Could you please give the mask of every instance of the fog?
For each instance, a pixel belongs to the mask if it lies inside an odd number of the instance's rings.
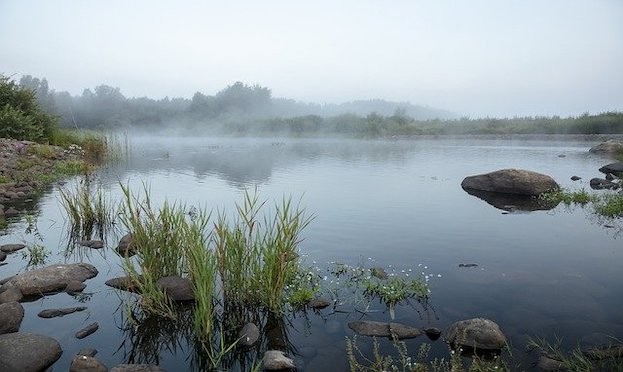
[[[168,2],[138,1],[29,1],[5,0],[0,3],[0,73],[18,78],[22,75],[45,77],[56,90],[78,95],[85,89],[102,84],[120,88],[126,97],[181,97],[189,99],[197,92],[213,95],[236,81],[269,87],[274,97],[321,104],[336,104],[357,100],[382,99],[432,107],[471,117],[543,115],[574,115],[623,110],[623,1],[484,1],[452,2],[394,1],[294,2],[290,1]]]

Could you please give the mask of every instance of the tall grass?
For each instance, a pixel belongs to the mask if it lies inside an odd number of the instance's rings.
[[[90,239],[94,233],[98,233],[102,237],[105,231],[113,224],[116,212],[116,208],[113,202],[107,199],[100,185],[94,190],[90,176],[86,175],[82,181],[76,184],[75,189],[60,189],[60,197],[61,205],[64,209],[69,219],[69,223],[71,228],[71,236],[83,239]]]

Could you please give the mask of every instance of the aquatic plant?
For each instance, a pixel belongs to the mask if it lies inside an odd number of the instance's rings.
[[[575,204],[573,203],[582,204],[586,204],[595,200],[595,196],[590,194],[583,188],[578,191],[572,191],[564,189],[561,189],[541,194],[540,198],[550,203],[554,204],[563,203],[566,205]]]
[[[604,195],[600,198],[594,203],[595,211],[600,215],[612,218],[623,217],[623,195],[621,194],[610,193]]]
[[[527,346],[527,350],[538,350],[546,357],[558,362],[562,370],[585,372],[589,372],[597,370],[604,371],[618,371],[623,370],[623,353],[620,341],[612,337],[612,344],[603,346],[592,351],[585,350],[581,350],[579,346],[566,353],[562,348],[562,339],[557,337],[553,343],[548,341],[544,338],[529,338]],[[616,342],[617,346],[612,345]]]
[[[92,179],[87,174],[80,182],[76,183],[74,189],[63,188],[59,189],[61,205],[67,214],[72,237],[78,237],[82,239],[90,239],[94,232],[102,233],[113,224],[116,212],[116,206],[105,196],[104,192],[100,186],[93,190]]]

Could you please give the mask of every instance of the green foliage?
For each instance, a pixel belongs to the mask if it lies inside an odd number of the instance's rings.
[[[39,107],[34,91],[22,87],[6,77],[0,75],[0,137],[43,142],[48,140],[56,124],[56,118],[45,112]]]
[[[71,230],[71,236],[87,240],[91,238],[94,232],[99,232],[101,236],[112,224],[116,213],[114,204],[106,199],[100,186],[95,190],[92,189],[92,180],[86,175],[82,182],[76,184],[75,190],[65,189],[60,189],[61,204],[65,210],[69,219]]]
[[[540,197],[547,202],[551,202],[556,204],[561,202],[566,205],[577,204],[586,205],[584,204],[592,203],[595,212],[600,215],[611,218],[623,217],[623,195],[617,193],[591,194],[583,189],[579,191],[571,191],[562,189],[543,194]]]
[[[595,204],[595,211],[599,214],[610,218],[623,217],[623,194],[610,193],[602,196]]]
[[[545,201],[554,205],[556,205],[562,202],[566,205],[575,204],[586,204],[596,200],[595,196],[590,194],[584,189],[577,191],[571,191],[563,189],[557,190],[542,194],[540,197]]]

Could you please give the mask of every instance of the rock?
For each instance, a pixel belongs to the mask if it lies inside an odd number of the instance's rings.
[[[612,173],[608,173],[607,175],[606,173],[605,179],[609,181],[613,181],[615,178],[615,177]]]
[[[549,176],[532,171],[517,169],[504,169],[488,173],[467,177],[462,181],[461,186],[465,189],[473,189],[483,191],[511,194],[534,196],[550,191],[560,189],[559,185]]]
[[[572,182],[573,181],[577,181],[582,179],[581,177],[577,176],[575,176],[575,175],[571,177]]]
[[[17,332],[0,335],[0,370],[5,372],[30,371],[44,371],[60,358],[62,351],[59,343],[55,340],[49,337],[32,333],[23,333]]]
[[[354,321],[348,323],[348,327],[356,333],[360,335],[378,337],[388,337],[391,335],[390,330],[389,323],[384,322],[372,321]]]
[[[425,333],[421,329],[409,326],[399,323],[395,323],[391,322],[393,323],[389,323],[389,329],[391,336],[399,340],[406,339],[414,338]]]
[[[537,367],[544,371],[563,371],[565,370],[564,365],[561,361],[545,355],[542,355],[539,359],[537,365]]]
[[[76,338],[81,339],[86,337],[98,330],[99,327],[97,322],[95,322],[85,327],[76,333],[75,336]]]
[[[5,260],[7,256],[7,253],[5,252],[0,250],[0,262]]]
[[[10,333],[14,332],[18,332],[19,329],[24,316],[24,308],[20,303],[16,302],[10,302],[6,303],[0,304],[0,334]]]
[[[65,315],[71,314],[71,313],[83,311],[87,309],[87,307],[69,307],[71,308],[67,308],[47,309],[43,310],[38,313],[38,316],[42,318],[46,318],[61,317]]]
[[[193,301],[195,299],[191,281],[187,278],[183,278],[179,276],[169,276],[158,279],[156,283],[159,288],[163,291],[174,301]]]
[[[22,249],[26,247],[24,244],[6,244],[1,246],[0,245],[0,249],[2,252],[9,253],[14,252]]]
[[[7,283],[12,279],[18,276],[17,275],[17,274],[1,279],[0,281],[0,285],[3,285]]]
[[[72,360],[69,371],[72,372],[106,372],[108,371],[107,367],[94,357],[82,355],[76,355]]]
[[[9,286],[9,287],[1,293],[0,294],[0,303],[19,302],[23,299],[23,295],[19,289],[19,288],[13,286]]]
[[[590,153],[599,154],[610,155],[618,153],[623,151],[623,142],[618,141],[614,140],[609,140],[590,148],[589,151]]]
[[[594,347],[586,350],[582,352],[586,357],[592,360],[599,360],[619,358],[623,358],[623,344],[617,344],[613,345],[609,345],[600,347]]]
[[[110,372],[165,372],[165,370],[158,366],[150,364],[120,364],[110,369]]]
[[[70,294],[79,293],[77,292],[82,292],[86,286],[87,285],[82,282],[77,280],[69,280],[67,284],[65,291]]]
[[[97,350],[92,348],[83,348],[76,354],[79,355],[89,356],[91,357],[95,356],[97,354]]]
[[[35,295],[65,290],[69,283],[74,280],[82,282],[88,279],[95,277],[98,273],[97,269],[92,265],[85,263],[78,263],[74,264],[58,264],[25,272],[18,275],[6,282],[19,288],[24,296]]]
[[[388,276],[384,269],[379,267],[376,267],[371,269],[371,275],[375,277],[383,280],[388,278]]]
[[[440,336],[442,331],[437,328],[433,327],[430,327],[428,328],[423,329],[424,333],[427,335],[430,340],[437,340]]]
[[[133,242],[133,234],[125,234],[120,240],[116,249],[118,253],[122,255],[122,256],[126,256],[128,257],[133,255],[136,253],[135,250]]]
[[[462,263],[458,265],[458,267],[467,268],[474,267],[478,267],[478,264],[474,263]]]
[[[599,169],[600,172],[606,174],[610,173],[619,177],[623,176],[623,162],[615,162],[617,163],[612,163],[604,166],[600,168]]]
[[[118,277],[110,279],[105,282],[106,285],[114,288],[123,290],[131,292],[138,293],[140,289],[140,283],[128,276]]]
[[[331,303],[331,302],[325,299],[320,297],[316,297],[311,300],[307,305],[309,308],[316,309],[320,309],[328,307]]]
[[[449,326],[446,332],[446,341],[455,347],[460,346],[485,350],[499,350],[506,345],[506,338],[496,323],[488,319],[480,318],[475,318],[456,322]]]
[[[605,179],[597,178],[592,178],[589,183],[590,187],[595,190],[599,190],[608,189],[614,190],[618,188],[620,186],[616,183]]]
[[[259,328],[253,323],[247,323],[243,327],[238,334],[239,339],[241,344],[245,346],[250,346],[256,343],[259,338],[260,334]]]
[[[265,352],[262,363],[265,370],[274,370],[295,369],[296,367],[293,360],[285,356],[283,352],[278,350],[269,350]]]
[[[100,240],[83,240],[76,243],[82,246],[89,247],[95,249],[100,249],[104,247],[104,242]]]
[[[19,215],[19,211],[12,207],[10,207],[4,211],[5,218],[6,217],[14,217]]]

